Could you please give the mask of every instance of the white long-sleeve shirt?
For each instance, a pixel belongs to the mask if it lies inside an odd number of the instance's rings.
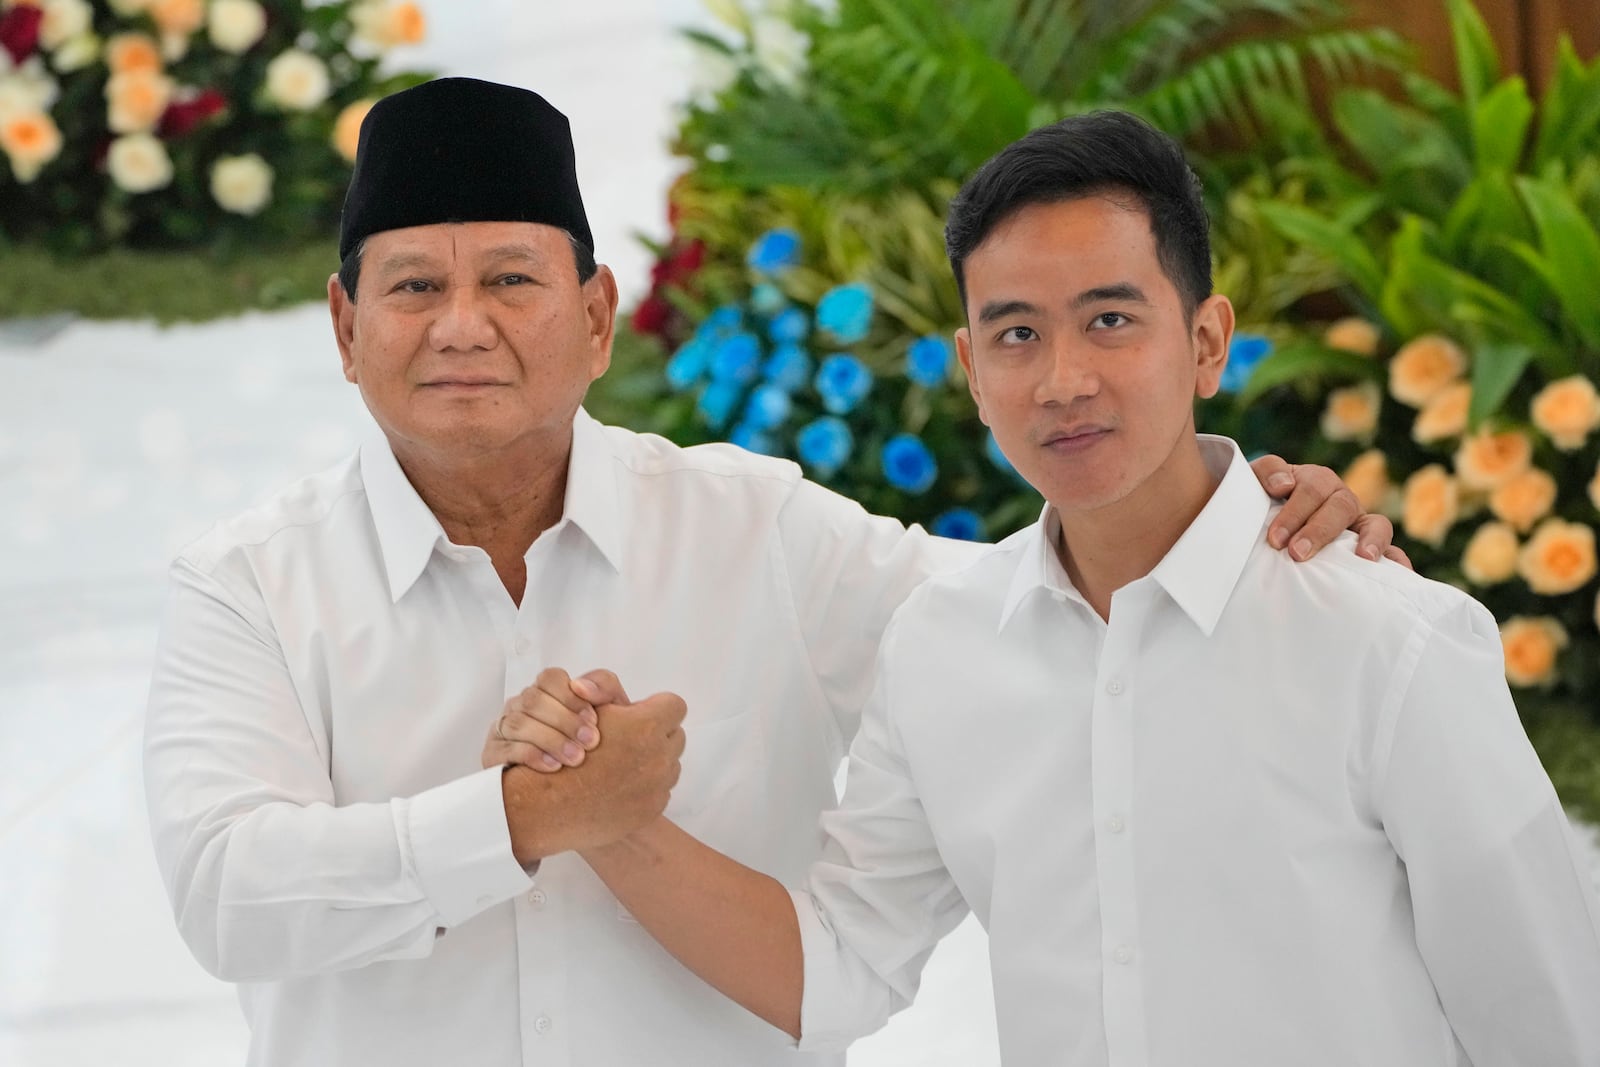
[[[1202,439],[1208,465],[1223,480],[1207,506],[1152,573],[1116,592],[1105,623],[1075,590],[1051,546],[1059,528],[1048,515],[963,569],[932,579],[913,594],[887,631],[876,684],[850,758],[843,808],[825,817],[825,853],[795,901],[805,953],[801,1048],[840,1048],[910,1001],[931,946],[971,908],[988,930],[1002,1055],[1007,1067],[1577,1067],[1600,1065],[1600,918],[1561,807],[1521,728],[1505,682],[1497,625],[1486,610],[1458,590],[1335,548],[1298,565],[1263,544],[1271,504],[1230,441]]]
[[[549,857],[531,879],[512,857],[497,768],[480,770],[481,745],[502,704],[547,666],[614,669],[633,695],[671,689],[687,699],[690,743],[667,814],[719,849],[794,885],[818,853],[818,812],[834,803],[833,775],[855,732],[878,641],[892,611],[932,568],[969,557],[974,548],[929,538],[802,480],[796,466],[721,446],[682,450],[660,439],[606,427],[577,415],[563,519],[527,552],[528,588],[518,609],[481,549],[453,546],[379,438],[354,459],[211,531],[176,560],[147,716],[145,777],[156,852],[182,934],[208,971],[238,983],[251,1030],[250,1064],[277,1067],[472,1065],[838,1064],[840,1056],[794,1053],[784,1035],[718,996],[658,948],[576,856]]]

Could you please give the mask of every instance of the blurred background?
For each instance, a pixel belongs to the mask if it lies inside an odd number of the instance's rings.
[[[355,132],[372,99],[435,74],[467,74],[535,88],[570,116],[598,257],[616,270],[628,315],[612,368],[588,401],[599,417],[689,443],[715,439],[798,460],[822,483],[951,536],[992,540],[1033,519],[1039,507],[977,422],[949,345],[962,314],[942,251],[942,213],[963,176],[1031,127],[1101,105],[1133,108],[1183,140],[1207,190],[1219,288],[1233,297],[1241,322],[1223,395],[1197,409],[1202,428],[1342,472],[1370,508],[1390,513],[1420,571],[1469,589],[1501,619],[1509,678],[1526,726],[1600,871],[1600,621],[1594,535],[1600,512],[1600,0],[831,0],[608,0],[592,5],[378,0],[0,0],[0,1064],[214,1064],[241,1063],[246,1035],[230,988],[203,975],[178,939],[149,853],[138,767],[140,725],[167,561],[215,519],[351,452],[371,423],[340,374],[322,299]],[[855,1065],[993,1064],[994,1021],[981,931],[969,922],[935,955],[917,1005],[851,1053]]]

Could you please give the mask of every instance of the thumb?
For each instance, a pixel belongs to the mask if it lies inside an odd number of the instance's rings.
[[[594,706],[609,704],[627,704],[629,700],[618,678],[613,672],[603,669],[595,669],[571,680],[571,687],[574,693]]]

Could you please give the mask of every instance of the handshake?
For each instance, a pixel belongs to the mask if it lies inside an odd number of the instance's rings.
[[[678,780],[685,743],[685,701],[673,693],[658,693],[633,704],[612,672],[599,669],[575,678],[555,667],[540,672],[533,685],[509,699],[488,732],[482,756],[483,767],[506,766],[502,787],[514,851],[522,863],[560,852],[589,850],[611,845],[660,818]]]

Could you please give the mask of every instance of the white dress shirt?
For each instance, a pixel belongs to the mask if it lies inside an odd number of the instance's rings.
[[[252,1035],[249,1064],[277,1066],[838,1064],[840,1056],[794,1052],[786,1036],[716,994],[662,951],[575,855],[546,858],[533,879],[513,860],[497,769],[480,770],[481,745],[502,704],[547,666],[614,669],[633,696],[671,689],[687,699],[689,745],[667,815],[716,848],[790,884],[800,884],[821,843],[816,827],[869,691],[875,650],[891,612],[933,568],[972,558],[973,547],[930,538],[801,479],[798,467],[720,445],[690,449],[601,425],[578,413],[563,518],[527,552],[527,590],[519,609],[480,548],[453,546],[380,438],[349,461],[212,530],[176,560],[147,716],[145,775],[156,852],[183,937],[209,972],[238,983]]]
[[[795,903],[806,953],[801,1048],[840,1048],[910,1001],[931,946],[971,908],[988,930],[1002,1055],[1007,1067],[1594,1067],[1600,1063],[1600,919],[1561,808],[1523,733],[1506,686],[1495,620],[1461,591],[1336,547],[1298,565],[1263,543],[1271,505],[1231,441],[1202,439],[1206,460],[1221,483],[1207,506],[1151,574],[1115,592],[1107,624],[1074,589],[1051,545],[1059,525],[1046,519],[916,591],[892,621],[849,767],[843,808],[825,817],[825,852]]]

